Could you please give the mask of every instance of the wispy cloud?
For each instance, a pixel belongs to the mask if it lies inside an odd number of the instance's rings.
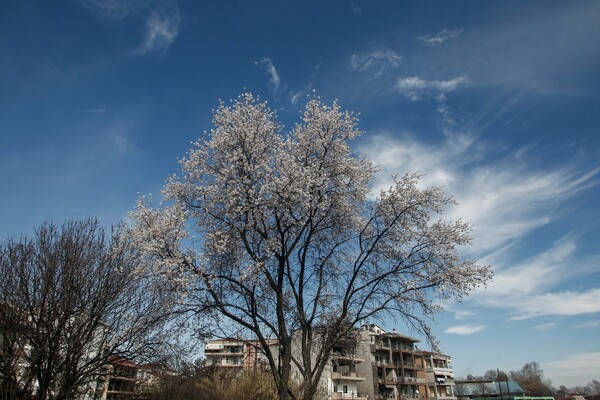
[[[442,44],[448,40],[456,37],[462,33],[462,29],[457,29],[453,30],[443,29],[443,30],[437,33],[438,34],[419,36],[417,39],[417,41],[427,46],[436,46]]]
[[[589,329],[593,328],[598,327],[600,326],[600,320],[597,320],[593,321],[589,321],[582,323],[573,325],[568,328],[575,329]]]
[[[571,353],[562,359],[544,363],[544,371],[547,376],[555,382],[569,386],[583,386],[593,379],[597,379],[600,368],[600,352],[587,352],[585,353]]]
[[[451,334],[465,335],[469,335],[477,333],[485,329],[485,325],[460,325],[456,326],[453,326],[446,329],[445,332]]]
[[[154,0],[79,0],[80,4],[92,12],[100,19],[109,22],[121,22],[126,19],[129,23],[136,24],[142,21],[144,28],[142,41],[130,54],[137,55],[144,55],[149,53],[164,54],[179,35],[182,18],[179,9],[174,1],[161,2]]]
[[[81,4],[101,18],[115,21],[119,21],[124,19],[131,15],[138,14],[147,8],[152,5],[153,1],[149,0],[80,0]]]
[[[552,323],[548,323],[537,325],[531,328],[532,329],[538,331],[544,332],[547,331],[552,330],[558,327],[558,323],[554,322],[550,322]]]
[[[352,70],[360,71],[375,70],[375,76],[381,75],[387,67],[395,68],[399,66],[402,58],[399,54],[388,48],[380,48],[372,51],[366,54],[353,54],[350,59],[350,66]]]
[[[455,317],[456,320],[460,320],[467,319],[467,318],[475,316],[476,314],[475,312],[464,310],[453,310]]]
[[[515,320],[524,319],[547,315],[551,315],[572,316],[584,314],[594,314],[600,312],[600,289],[590,289],[582,291],[567,291],[538,294],[519,298],[520,303],[517,315],[511,319]]]
[[[600,312],[600,289],[560,290],[564,283],[572,279],[580,278],[591,275],[600,271],[600,260],[597,256],[585,257],[577,257],[578,251],[574,237],[566,237],[555,242],[553,246],[549,249],[521,262],[514,262],[507,251],[503,252],[506,260],[496,254],[482,260],[495,262],[496,273],[493,281],[486,290],[477,290],[473,296],[473,300],[481,304],[492,307],[509,310],[511,314],[510,320],[522,320],[547,315],[571,316],[586,314],[592,314]],[[546,325],[539,325],[540,329]]]
[[[412,101],[417,101],[429,96],[434,95],[438,99],[441,95],[445,100],[445,94],[455,90],[463,83],[467,82],[467,76],[462,76],[449,80],[427,80],[414,76],[410,77],[399,78],[395,86],[398,91],[403,94]]]
[[[164,54],[179,34],[181,21],[181,17],[178,7],[169,11],[161,10],[157,10],[148,16],[145,22],[145,36],[140,46],[136,49],[134,53],[140,55],[152,53]]]
[[[360,7],[353,1],[350,1],[350,4],[353,14],[358,15],[360,15],[362,11]]]
[[[281,79],[280,74],[276,67],[271,59],[267,57],[263,57],[260,61],[253,61],[251,62],[257,66],[265,66],[265,73],[269,78],[269,84],[275,94],[279,90],[281,83]]]
[[[361,144],[358,148],[381,169],[372,186],[374,196],[393,185],[392,175],[402,171],[425,173],[421,181],[423,186],[435,185],[444,187],[447,192],[453,195],[459,204],[446,212],[448,218],[461,218],[474,225],[474,253],[479,257],[514,242],[535,229],[549,223],[560,216],[557,207],[561,202],[596,184],[600,168],[587,169],[570,166],[557,166],[548,170],[532,169],[525,160],[508,157],[490,162],[494,148],[467,135],[452,135],[440,144],[428,144],[418,141],[410,135],[394,138],[390,135],[380,134]]]

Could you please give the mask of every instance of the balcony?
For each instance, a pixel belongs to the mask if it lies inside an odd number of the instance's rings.
[[[413,377],[400,377],[399,380],[400,383],[407,384],[424,384],[426,383],[426,379]]]
[[[331,399],[334,400],[352,399],[357,400],[365,400],[369,399],[367,394],[353,392],[349,393],[335,392],[331,394]]]
[[[389,343],[381,342],[375,342],[374,345],[375,345],[375,349],[380,350],[390,350],[391,348],[390,344]]]
[[[332,372],[331,377],[332,380],[337,380],[356,381],[363,381],[367,378],[365,378],[354,372]]]
[[[414,352],[415,350],[412,346],[406,345],[395,345],[391,347],[392,351],[405,351]]]
[[[364,361],[364,358],[360,358],[353,355],[344,354],[338,353],[332,353],[330,357],[331,360],[337,360],[340,364],[347,363],[356,363],[354,364],[360,363]]]

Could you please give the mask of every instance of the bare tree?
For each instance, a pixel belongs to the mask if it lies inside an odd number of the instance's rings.
[[[52,223],[45,223],[36,230],[32,238],[10,239],[0,245],[0,332],[3,339],[3,350],[0,354],[0,376],[4,398],[70,399],[93,386],[103,367],[114,357],[134,357],[155,352],[165,340],[159,329],[167,320],[169,310],[165,308],[164,293],[157,293],[146,278],[139,274],[139,258],[132,248],[117,235],[108,235],[95,219],[67,222],[59,228]]]
[[[155,208],[142,198],[133,214],[132,236],[146,257],[149,266],[163,275],[168,282],[177,278],[190,284],[185,295],[193,296],[201,307],[210,306],[230,326],[242,327],[259,340],[272,372],[280,399],[297,396],[289,389],[292,367],[297,370],[303,381],[303,399],[314,399],[320,379],[334,345],[359,323],[388,313],[402,317],[412,326],[430,336],[424,317],[440,311],[440,300],[459,298],[490,278],[490,269],[460,258],[457,248],[470,242],[470,227],[461,221],[444,222],[436,216],[454,202],[438,188],[419,189],[419,176],[409,175],[395,179],[395,185],[373,197],[367,188],[376,170],[368,160],[354,156],[347,142],[361,133],[356,129],[357,119],[353,114],[341,111],[336,102],[330,108],[314,98],[308,102],[301,122],[285,135],[270,108],[250,94],[243,94],[229,106],[222,102],[214,116],[214,129],[197,143],[181,163],[183,172],[170,180],[164,189],[166,204]],[[278,339],[277,351],[268,346],[268,339]],[[189,233],[194,230],[200,234],[197,238]]]
[[[545,379],[543,370],[537,361],[527,362],[520,370],[510,372],[511,379],[517,382],[523,389],[526,395],[533,396],[552,396],[555,391],[549,379]]]

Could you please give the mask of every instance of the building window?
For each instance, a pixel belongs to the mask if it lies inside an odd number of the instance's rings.
[[[348,393],[348,389],[347,385],[343,385],[343,393]]]

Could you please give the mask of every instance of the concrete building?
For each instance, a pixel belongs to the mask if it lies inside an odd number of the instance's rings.
[[[423,399],[440,400],[457,400],[450,357],[420,350],[416,346],[419,340],[393,331],[389,332],[374,324],[361,326],[357,333],[359,337],[358,345],[352,349],[340,345],[333,349],[328,363],[321,377],[321,390],[324,398],[332,400],[352,399],[361,400],[419,400]],[[257,342],[232,339],[208,341],[205,350],[207,364],[222,368],[254,368],[265,359],[256,348]],[[292,379],[301,379],[298,370],[292,370]],[[276,354],[278,342],[274,341],[271,349]],[[300,352],[299,347],[292,351]]]
[[[365,359],[355,351],[350,351],[346,348],[342,347],[335,347],[330,357],[330,364],[323,375],[322,380],[325,379],[329,395],[332,400],[352,399],[361,400],[367,400],[367,394],[359,390],[359,384],[366,380],[365,376],[356,371],[360,369],[359,365],[363,364]]]
[[[419,340],[411,337],[399,334],[395,330],[388,332],[374,324],[362,325],[360,330],[361,338],[361,350],[358,354],[364,354],[367,362],[358,365],[358,373],[365,377],[365,381],[358,384],[360,391],[364,392],[371,399],[422,399],[427,398],[427,381],[424,356],[415,345]]]
[[[228,338],[208,341],[205,346],[205,355],[207,359],[206,365],[231,369],[250,369],[255,368],[262,364],[266,364],[266,358],[260,353],[259,341]],[[271,339],[268,343],[276,348],[277,341]]]
[[[437,354],[432,352],[423,351],[420,353],[424,356],[427,378],[428,398],[436,400],[457,400],[455,378],[451,362],[451,357],[446,355]]]

